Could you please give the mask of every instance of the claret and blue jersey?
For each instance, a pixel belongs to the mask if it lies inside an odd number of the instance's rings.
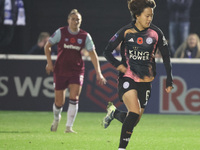
[[[57,44],[58,50],[57,60],[56,60],[55,64],[54,73],[55,73],[61,76],[71,76],[75,74],[78,74],[83,75],[84,73],[85,68],[84,65],[84,61],[82,60],[81,51],[84,47],[87,51],[91,51],[95,50],[95,46],[91,37],[89,33],[81,29],[77,32],[75,33],[70,30],[68,26],[66,26],[58,29],[49,39],[49,41],[52,45]]]

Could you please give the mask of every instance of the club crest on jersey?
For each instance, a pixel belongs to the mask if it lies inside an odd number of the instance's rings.
[[[77,39],[77,43],[80,44],[82,44],[83,39],[82,41],[82,39]]]
[[[146,43],[150,45],[151,44],[153,43],[153,39],[150,37],[149,37],[146,39]]]

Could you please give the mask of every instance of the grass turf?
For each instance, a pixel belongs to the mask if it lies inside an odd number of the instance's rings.
[[[73,129],[78,132],[78,134],[64,133],[66,120],[66,112],[62,112],[62,119],[58,128],[57,132],[50,132],[50,127],[52,122],[53,116],[52,112],[41,112],[19,111],[0,111],[0,150],[64,150],[117,150],[118,148],[121,129],[121,123],[114,119],[111,124],[107,129],[103,129],[100,124],[103,117],[104,117],[105,113],[78,113]],[[200,122],[199,115],[166,115],[144,114],[139,124],[134,131],[131,139],[127,148],[127,150],[176,150],[200,150]]]

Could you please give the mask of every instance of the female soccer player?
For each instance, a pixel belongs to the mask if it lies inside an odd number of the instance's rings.
[[[72,128],[76,115],[78,111],[79,95],[80,95],[83,82],[84,78],[84,63],[81,56],[81,51],[84,47],[88,52],[95,69],[96,73],[96,78],[100,85],[105,84],[106,81],[101,72],[99,63],[98,59],[92,39],[90,34],[80,28],[81,23],[82,19],[81,14],[75,9],[73,9],[68,16],[68,22],[69,26],[62,27],[55,31],[55,32],[49,39],[45,46],[45,54],[47,58],[47,62],[46,69],[47,73],[53,72],[54,79],[55,93],[55,101],[53,105],[54,120],[51,127],[51,131],[57,131],[58,124],[61,118],[61,114],[63,106],[65,103],[65,96],[66,88],[68,88],[70,93],[69,98],[69,103],[67,115],[67,119],[66,128],[65,132],[71,132],[75,133]],[[57,59],[54,67],[51,57],[51,47],[56,43],[58,47],[58,52]]]
[[[111,39],[105,49],[104,54],[107,60],[119,71],[118,88],[119,97],[124,103],[128,111],[127,113],[120,111],[110,102],[107,109],[107,115],[103,120],[103,124],[104,128],[108,127],[110,123],[114,118],[118,120],[123,123],[121,133],[119,148],[119,150],[124,150],[127,146],[134,128],[138,122],[142,115],[149,99],[151,94],[151,82],[153,81],[156,74],[156,67],[154,54],[155,54],[158,47],[162,56],[166,71],[167,75],[166,86],[166,92],[169,93],[172,88],[172,83],[171,66],[168,45],[166,40],[161,30],[157,27],[151,23],[153,18],[154,13],[154,9],[156,5],[154,0],[128,0],[128,7],[133,18],[133,21],[129,24],[120,29]],[[123,60],[119,61],[113,57],[112,52],[121,42],[121,53],[122,59]]]

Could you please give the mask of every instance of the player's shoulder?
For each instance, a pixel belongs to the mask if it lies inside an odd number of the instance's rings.
[[[68,26],[64,26],[59,28],[61,30],[67,30],[68,28]]]
[[[83,34],[87,35],[88,33],[88,32],[82,29],[80,29],[79,34]]]
[[[130,23],[126,25],[121,28],[120,29],[118,32],[124,32],[128,29],[133,28],[133,22]]]
[[[153,24],[150,25],[150,29],[151,29],[157,32],[157,33],[162,35],[163,33],[161,29],[155,25]]]

